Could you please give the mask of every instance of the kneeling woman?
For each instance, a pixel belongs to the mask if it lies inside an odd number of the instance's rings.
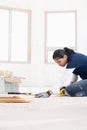
[[[71,82],[68,86],[65,87],[65,92],[70,96],[87,96],[87,56],[83,54],[75,52],[71,49],[66,47],[63,49],[59,49],[54,51],[53,55],[53,59],[58,65],[62,67],[66,66],[66,69],[74,68],[74,72],[73,70],[72,75],[73,76]],[[46,91],[48,92],[40,93],[40,97],[49,97],[51,95],[52,91],[50,90]],[[78,81],[77,82],[78,77],[79,75],[82,80]],[[39,97],[39,94],[37,94],[36,97]]]
[[[53,57],[54,61],[59,65],[63,67],[66,65],[66,69],[75,68],[73,72],[72,79],[70,85],[69,85],[65,88],[65,92],[66,91],[68,95],[73,96],[87,96],[87,56],[84,55],[80,53],[75,52],[71,49],[67,48],[62,49],[64,50],[59,49],[54,52]],[[79,75],[82,80],[78,81],[77,82],[78,77]]]

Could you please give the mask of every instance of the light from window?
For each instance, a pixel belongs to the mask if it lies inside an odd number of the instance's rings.
[[[8,36],[9,25],[8,27],[9,23],[9,12],[6,10],[0,9],[0,61],[4,61],[2,60],[7,61],[8,59],[8,38],[9,34]]]
[[[12,43],[11,47],[12,45],[11,56],[11,60],[14,61],[22,61],[26,62],[27,60],[27,50],[28,36],[27,38],[28,34],[27,36],[28,32],[28,14],[26,13],[16,11],[12,11]]]

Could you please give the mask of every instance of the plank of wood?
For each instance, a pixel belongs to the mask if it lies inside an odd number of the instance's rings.
[[[0,95],[0,103],[4,103],[2,102],[9,103],[29,103],[31,101],[28,99],[17,96],[7,96],[9,95],[6,96],[2,95],[4,96]]]

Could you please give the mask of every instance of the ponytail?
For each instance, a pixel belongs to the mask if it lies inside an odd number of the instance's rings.
[[[66,47],[64,47],[65,54],[68,56],[70,56],[70,55],[75,53],[74,50]]]

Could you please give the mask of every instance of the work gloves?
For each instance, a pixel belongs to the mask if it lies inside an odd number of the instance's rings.
[[[43,92],[36,94],[35,93],[35,98],[47,98],[52,94],[48,91],[44,92]]]

